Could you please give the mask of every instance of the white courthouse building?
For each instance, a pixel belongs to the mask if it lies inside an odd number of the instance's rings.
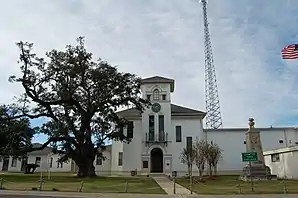
[[[187,143],[193,141],[197,138],[203,139],[217,143],[223,151],[223,159],[219,162],[218,171],[219,174],[239,174],[246,164],[241,161],[241,153],[245,151],[245,133],[249,128],[226,128],[214,130],[214,129],[203,130],[203,121],[206,113],[202,111],[189,108],[176,104],[172,104],[171,97],[174,92],[175,84],[175,80],[162,77],[156,76],[143,79],[141,87],[142,97],[150,100],[152,104],[150,108],[145,110],[142,114],[134,108],[128,109],[118,112],[119,117],[124,117],[129,120],[128,126],[122,131],[132,139],[129,144],[118,141],[114,141],[103,154],[107,158],[103,161],[98,158],[94,162],[95,168],[98,174],[118,175],[129,174],[133,171],[137,171],[140,174],[156,173],[171,174],[172,171],[177,171],[178,175],[185,175],[187,172],[187,166],[181,163],[180,155],[183,148],[185,148]],[[298,133],[296,127],[280,127],[258,128],[258,122],[256,119],[256,127],[260,132],[264,152],[265,151],[298,145]],[[64,165],[62,169],[59,165],[52,166],[51,171],[76,171],[75,166],[71,160],[68,165]],[[46,170],[51,159],[49,150],[48,154],[42,154],[44,156],[44,166],[36,171],[42,171]],[[20,171],[20,169],[11,167],[10,161],[3,171]],[[0,163],[0,171],[4,164],[2,159]],[[194,175],[198,171],[194,165]],[[247,123],[247,120],[242,121]]]

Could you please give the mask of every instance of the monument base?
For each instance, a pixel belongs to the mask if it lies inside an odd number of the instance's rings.
[[[277,178],[277,176],[275,175],[271,175],[271,171],[269,167],[262,164],[253,164],[250,166],[248,165],[243,168],[243,174],[239,179],[243,181],[252,181],[250,180],[257,181],[272,180],[276,180]]]

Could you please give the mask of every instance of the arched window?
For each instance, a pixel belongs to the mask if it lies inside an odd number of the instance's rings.
[[[158,89],[154,89],[153,94],[153,100],[159,100],[159,95],[160,97],[159,90]]]

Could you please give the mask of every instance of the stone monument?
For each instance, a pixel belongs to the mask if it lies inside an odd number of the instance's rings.
[[[258,161],[253,162],[249,162],[252,163],[247,165],[243,168],[243,175],[239,178],[244,181],[259,180],[270,180],[274,178],[269,167],[265,165],[263,153],[262,145],[260,137],[260,131],[256,130],[254,126],[255,124],[254,120],[253,118],[249,118],[249,128],[247,132],[245,133],[246,139],[245,137],[246,145],[246,152],[256,152],[258,156]]]

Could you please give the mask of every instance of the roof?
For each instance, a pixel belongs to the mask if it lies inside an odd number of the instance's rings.
[[[171,79],[159,76],[152,76],[154,77],[145,78],[141,80],[141,84],[150,84],[163,83],[170,84],[170,91],[173,92],[174,92],[174,86],[175,80],[173,79]]]
[[[204,118],[206,114],[205,112],[196,110],[181,106],[173,104],[171,104],[171,115],[174,116],[201,116]],[[117,112],[118,115],[125,117],[139,117],[141,116],[141,112],[135,108],[132,108]]]
[[[46,147],[42,150],[34,151],[33,152],[29,152],[30,155],[47,155],[52,152],[52,148],[48,147]],[[39,143],[33,143],[32,146],[34,148],[40,147],[43,145]]]
[[[264,151],[263,154],[264,156],[269,155],[283,153],[293,152],[297,152],[298,150],[298,146],[288,146],[290,147],[281,148],[272,150]]]
[[[247,131],[248,129],[248,127],[244,127],[242,128],[227,128],[211,129],[204,129],[205,132],[240,132]],[[260,131],[278,131],[283,130],[296,129],[296,127],[269,127],[265,128],[255,128],[255,130]]]

